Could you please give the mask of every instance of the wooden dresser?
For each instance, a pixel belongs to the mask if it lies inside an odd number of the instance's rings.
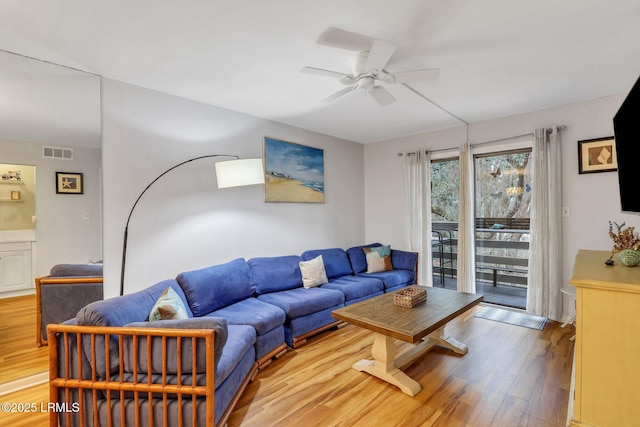
[[[581,250],[576,257],[571,284],[576,287],[576,318],[575,375],[575,398],[571,426],[622,427],[640,426],[640,266],[626,267],[616,260],[615,266],[607,266],[603,263],[609,258],[611,252]]]

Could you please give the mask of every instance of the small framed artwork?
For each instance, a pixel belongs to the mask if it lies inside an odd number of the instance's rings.
[[[324,203],[325,199],[324,184],[324,150],[268,137],[264,137],[265,186],[265,202],[313,203]]]
[[[20,201],[21,199],[21,192],[19,191],[11,191],[10,195],[10,199],[13,201]]]
[[[56,172],[56,194],[83,194],[83,173]]]
[[[579,174],[616,171],[618,166],[616,153],[615,138],[613,136],[609,137],[578,141]]]

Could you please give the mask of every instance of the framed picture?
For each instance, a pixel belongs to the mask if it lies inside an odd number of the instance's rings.
[[[56,194],[83,194],[83,173],[56,172]]]
[[[10,199],[14,201],[20,201],[21,199],[21,192],[19,191],[11,191],[10,195]]]
[[[264,141],[265,183],[265,202],[324,203],[325,192],[324,187],[324,150],[266,137]]]
[[[579,174],[602,172],[616,171],[618,166],[616,153],[615,138],[613,136],[609,137],[578,141]]]

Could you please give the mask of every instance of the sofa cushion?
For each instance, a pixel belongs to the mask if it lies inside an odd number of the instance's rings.
[[[374,273],[362,273],[358,276],[367,277],[371,277],[376,278],[380,280],[384,283],[385,290],[392,289],[401,286],[406,286],[411,284],[415,284],[416,275],[415,271],[403,270],[395,270],[391,271]]]
[[[372,247],[376,247],[383,246],[379,243],[368,244],[370,245],[357,246],[347,249],[347,253],[350,261],[353,272],[356,274],[364,272],[367,270],[367,266],[366,257],[363,248]]]
[[[346,275],[352,275],[353,273],[349,260],[345,251],[340,248],[331,248],[327,249],[313,250],[305,251],[301,256],[303,260],[310,260],[322,254],[326,273],[329,280],[338,277]]]
[[[252,296],[255,288],[251,280],[248,265],[244,259],[240,258],[229,262],[193,271],[180,273],[176,279],[182,288],[194,317],[199,317],[248,297]]]
[[[288,290],[302,287],[302,278],[299,266],[301,259],[299,256],[292,255],[290,256],[266,257],[253,258],[247,261],[250,268],[252,279],[255,284],[256,294],[259,295],[268,293]]]
[[[140,291],[134,293],[93,302],[82,308],[76,314],[77,325],[100,326],[123,326],[129,323],[137,321],[146,321],[151,310],[156,301],[147,291]]]
[[[341,291],[345,296],[345,302],[361,298],[372,295],[378,294],[384,291],[384,286],[382,280],[373,277],[357,276],[344,276],[331,281],[327,284],[322,286],[322,289],[332,289]]]
[[[300,261],[299,264],[304,288],[309,288],[328,283],[328,280],[325,269],[322,255],[318,255],[317,257],[307,261]]]
[[[344,303],[345,298],[343,293],[339,291],[330,289],[312,288],[308,289],[300,288],[284,291],[265,294],[258,296],[259,300],[278,306],[287,314],[287,318],[291,319],[303,316],[336,306]]]
[[[137,292],[91,303],[79,310],[76,316],[76,324],[82,326],[123,326],[132,322],[145,321],[156,301],[147,290]],[[106,364],[106,348],[103,336],[97,336],[95,342],[95,370],[101,379],[107,378],[107,373],[111,374],[117,371],[119,366],[117,339],[113,335],[110,339],[110,363],[108,368]],[[83,340],[83,350],[88,361],[92,361],[92,350],[90,340]]]
[[[282,309],[274,305],[263,302],[255,298],[248,298],[210,313],[208,316],[214,316],[223,317],[227,320],[229,324],[244,325],[250,325],[254,327],[259,336],[281,325],[285,322],[286,316]]]
[[[219,317],[196,318],[129,323],[126,327],[139,328],[193,329],[203,329],[214,330],[214,367],[218,364],[228,337],[227,320]],[[177,351],[176,337],[167,338],[165,359],[162,355],[162,337],[151,337],[151,367],[149,363],[147,351],[147,337],[139,336],[137,340],[138,349],[137,362],[137,372],[148,373],[150,367],[152,373],[163,374],[163,364],[166,360],[166,374],[178,374]],[[196,348],[196,364],[194,373],[192,361],[192,340],[184,338],[181,341],[181,374],[206,373],[205,340],[199,338]],[[133,337],[125,335],[123,340],[124,354],[124,364],[125,372],[134,372],[134,360]]]
[[[395,269],[399,269],[410,270],[415,272],[417,268],[418,258],[418,253],[414,252],[404,251],[391,249],[391,255],[392,263]]]
[[[393,270],[393,267],[391,259],[391,248],[387,244],[386,246],[374,247],[368,247],[362,248],[365,254],[367,265],[367,273],[373,273]]]
[[[158,299],[152,309],[149,315],[149,320],[151,321],[185,319],[189,317],[186,311],[186,307],[178,295],[171,287],[167,287],[167,288]]]
[[[254,349],[254,345],[256,342],[256,333],[253,327],[246,325],[228,325],[228,337],[218,364],[215,370],[214,387],[216,388],[224,382],[234,370],[247,352]],[[255,359],[255,352],[252,352]]]

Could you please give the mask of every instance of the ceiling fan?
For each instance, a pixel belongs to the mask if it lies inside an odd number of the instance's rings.
[[[317,41],[318,44],[345,49],[359,51],[350,61],[351,74],[346,74],[339,72],[313,67],[303,67],[300,72],[337,78],[345,87],[339,91],[321,100],[321,102],[331,102],[344,95],[359,88],[370,94],[379,105],[386,106],[396,101],[395,97],[381,84],[402,84],[433,81],[438,80],[440,69],[422,69],[393,73],[389,73],[384,70],[396,49],[396,45],[384,40],[379,40],[333,27],[330,27],[321,34]]]

